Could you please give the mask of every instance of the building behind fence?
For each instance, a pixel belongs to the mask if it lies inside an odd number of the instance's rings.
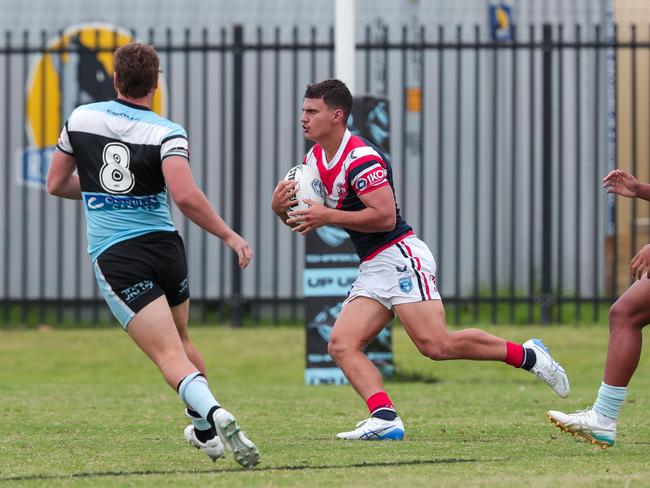
[[[387,98],[390,112],[391,154],[398,202],[407,221],[430,246],[437,260],[440,286],[451,323],[472,320],[518,322],[567,320],[586,321],[602,318],[602,309],[630,283],[626,271],[630,257],[649,239],[648,208],[631,200],[617,203],[602,192],[600,180],[617,161],[644,180],[649,180],[650,27],[627,24],[616,28],[603,10],[595,21],[588,11],[578,23],[515,23],[505,39],[495,40],[486,24],[370,24],[357,35],[357,86],[359,92]],[[59,129],[75,105],[111,96],[111,53],[115,46],[136,38],[154,44],[161,57],[163,76],[155,109],[188,129],[194,176],[219,212],[250,241],[256,256],[250,268],[240,274],[228,249],[175,212],[173,216],[186,243],[196,320],[229,321],[233,310],[242,310],[246,320],[276,322],[302,318],[304,244],[275,218],[270,209],[271,191],[290,166],[302,160],[305,145],[298,122],[305,84],[333,76],[333,26],[279,27],[240,25],[207,29],[149,28],[145,30],[124,29],[113,24],[81,23],[59,30],[6,30],[0,41],[0,98],[5,109],[0,117],[0,146],[5,164],[0,169],[0,226],[5,237],[0,243],[0,322],[99,322],[107,317],[85,249],[85,221],[80,203],[49,197],[42,186]]]

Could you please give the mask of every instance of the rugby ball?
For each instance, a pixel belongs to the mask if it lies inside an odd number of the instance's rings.
[[[320,204],[324,204],[325,191],[321,180],[318,171],[310,166],[303,164],[298,164],[290,169],[286,175],[284,180],[294,181],[298,181],[298,190],[291,198],[292,204],[289,210],[293,211],[308,208],[307,204],[302,201],[305,199],[310,199]]]

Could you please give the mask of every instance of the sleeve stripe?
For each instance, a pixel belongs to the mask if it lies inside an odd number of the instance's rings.
[[[183,139],[186,141],[188,140],[186,136],[179,134],[175,134],[168,136],[163,139],[160,144],[162,145],[171,140],[178,138]]]
[[[351,181],[353,185],[359,178],[364,176],[370,172],[374,171],[378,168],[383,169],[383,165],[382,167],[378,162],[375,162],[375,164],[373,164],[363,169],[357,173]]]
[[[67,150],[63,148],[58,144],[56,146],[58,150],[59,150],[64,153],[69,155],[74,156],[74,153]]]
[[[162,157],[161,161],[162,161],[169,157],[181,157],[185,159],[189,162],[189,157],[187,153],[181,153],[167,152],[164,157]]]
[[[348,172],[353,170],[360,166],[362,164],[366,163],[370,161],[374,161],[378,164],[382,165],[383,168],[385,166],[381,164],[381,160],[375,155],[368,155],[354,160],[349,166],[348,168]]]
[[[362,191],[356,194],[360,195],[364,195],[372,192],[378,189],[382,188],[386,186],[390,186],[389,182],[387,181],[386,181],[381,184],[376,186],[369,186],[367,187]]]

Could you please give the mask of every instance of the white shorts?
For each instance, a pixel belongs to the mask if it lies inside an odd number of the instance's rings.
[[[361,263],[356,281],[352,285],[348,295],[344,302],[343,306],[359,296],[375,299],[390,311],[395,305],[420,301],[440,299],[436,276],[436,264],[432,254],[426,244],[415,236],[411,235],[382,251],[370,260]]]

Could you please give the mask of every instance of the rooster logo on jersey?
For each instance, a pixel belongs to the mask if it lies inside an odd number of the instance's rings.
[[[347,187],[347,183],[345,182],[338,182],[336,186],[337,195],[339,199],[342,199],[346,197],[348,193]]]

